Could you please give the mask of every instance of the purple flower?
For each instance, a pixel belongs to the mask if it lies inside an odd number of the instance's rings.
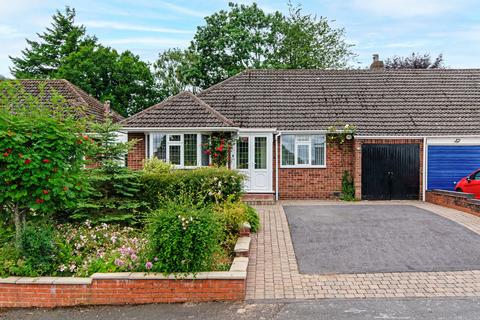
[[[153,265],[153,263],[149,261],[145,264],[145,268],[148,270],[152,269]]]
[[[119,267],[124,265],[124,261],[121,261],[123,260],[117,258],[116,260],[115,258],[114,264],[118,266],[119,266]]]
[[[134,261],[138,258],[136,254],[134,253],[132,253],[130,257],[132,261]]]

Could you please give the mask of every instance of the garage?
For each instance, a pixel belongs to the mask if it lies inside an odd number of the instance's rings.
[[[454,190],[455,184],[462,178],[473,172],[475,170],[480,168],[480,145],[428,145],[427,166],[427,189],[430,190],[436,189],[449,190]],[[462,142],[458,138],[457,141]]]
[[[414,200],[419,199],[420,183],[420,151],[419,144],[362,144],[362,199],[369,200]]]

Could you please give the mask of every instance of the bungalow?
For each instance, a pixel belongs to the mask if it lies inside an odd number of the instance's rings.
[[[342,188],[342,175],[346,170],[353,176],[357,199],[422,199],[426,189],[452,189],[455,181],[480,167],[480,70],[387,70],[372,68],[372,70],[247,70],[197,94],[183,92],[145,110],[121,122],[130,139],[139,139],[138,143],[128,156],[129,167],[140,169],[145,158],[157,157],[170,162],[180,168],[190,168],[209,165],[209,156],[202,153],[202,144],[214,132],[230,132],[239,138],[231,154],[231,167],[245,173],[248,177],[245,187],[247,192],[284,199],[330,199],[338,197]],[[347,124],[356,127],[355,135],[341,143],[328,141],[329,129],[334,124]]]
[[[47,104],[50,102],[52,95],[60,95],[65,98],[69,106],[70,106],[77,110],[80,116],[86,116],[90,117],[95,121],[104,121],[105,112],[110,112],[113,121],[117,122],[125,118],[111,109],[108,103],[103,104],[78,87],[66,80],[62,79],[35,80],[27,79],[21,79],[19,80],[0,80],[0,82],[9,82],[19,86],[18,94],[25,94],[39,98],[43,103]]]

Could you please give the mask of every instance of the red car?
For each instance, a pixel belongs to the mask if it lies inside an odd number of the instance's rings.
[[[463,178],[456,184],[455,189],[456,191],[474,194],[475,198],[480,199],[480,170],[478,170]]]

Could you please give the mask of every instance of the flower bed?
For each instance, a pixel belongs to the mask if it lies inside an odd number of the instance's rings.
[[[221,301],[244,300],[248,260],[248,252],[250,236],[240,237],[237,243],[237,252],[229,271],[211,272],[202,272],[194,274],[171,274],[127,272],[115,273],[96,273],[87,278],[63,277],[11,277],[0,279],[0,307],[49,307],[91,305],[111,305],[157,303]]]

